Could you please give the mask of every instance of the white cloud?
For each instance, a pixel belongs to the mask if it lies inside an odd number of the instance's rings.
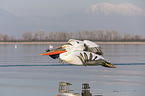
[[[138,15],[143,16],[145,16],[145,10],[142,9],[137,7],[137,6],[133,4],[128,4],[130,3],[126,4],[118,4],[118,5],[107,3],[101,3],[97,4],[91,6],[91,11],[94,13],[96,13],[100,11],[100,12],[105,14],[108,15],[106,14],[117,13],[123,15],[134,16]]]

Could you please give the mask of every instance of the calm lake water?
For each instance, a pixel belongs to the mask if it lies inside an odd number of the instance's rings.
[[[94,96],[94,95],[109,96],[144,96],[145,92],[145,45],[100,45],[102,48],[104,53],[104,57],[110,61],[118,67],[114,69],[109,68],[105,68],[101,66],[93,66],[89,67],[79,66],[74,66],[67,63],[63,64],[59,63],[59,60],[54,60],[47,56],[40,56],[40,54],[45,52],[49,45],[41,44],[42,45],[37,44],[33,45],[22,44],[16,45],[19,47],[15,49],[15,45],[0,45],[0,53],[1,51],[0,58],[0,96],[55,96],[59,94],[66,96],[59,92],[58,87],[59,89],[59,82],[68,82],[72,84],[69,89],[74,91],[70,91],[66,94],[71,94],[75,93],[82,94],[82,83],[88,83],[90,87],[90,93]],[[70,96],[83,96],[81,95],[67,95]],[[55,48],[61,45],[53,45]]]

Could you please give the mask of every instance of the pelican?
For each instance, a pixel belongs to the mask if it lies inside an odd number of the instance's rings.
[[[88,40],[80,41],[81,40],[70,39],[67,43],[53,50],[46,50],[47,52],[43,54],[40,55],[48,55],[52,57],[53,59],[60,58],[60,60],[64,61],[71,64],[78,65],[90,66],[101,65],[105,67],[112,68],[116,68],[116,66],[114,66],[114,65],[109,62],[111,61],[109,61],[103,57],[103,53],[100,46]]]

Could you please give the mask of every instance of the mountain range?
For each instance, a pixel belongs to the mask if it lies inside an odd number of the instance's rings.
[[[96,4],[89,7],[88,9],[80,10],[76,12],[69,14],[61,16],[50,17],[30,16],[24,17],[16,16],[3,9],[0,9],[0,33],[4,34],[13,35],[11,36],[21,37],[22,33],[25,31],[36,32],[40,30],[42,30],[46,32],[46,33],[51,32],[58,31],[77,32],[85,30],[113,30],[117,31],[121,34],[123,34],[128,33],[132,35],[137,34],[141,35],[145,37],[144,30],[145,32],[145,11],[132,4],[121,4],[115,5],[108,3],[99,3],[101,4]]]

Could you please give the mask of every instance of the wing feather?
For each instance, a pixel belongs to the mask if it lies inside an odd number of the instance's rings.
[[[96,44],[95,43],[88,40],[84,40],[84,47],[85,47],[84,51],[86,51],[98,54],[99,55],[103,55],[103,53],[100,46]]]
[[[116,68],[116,66],[115,66],[108,61],[106,59],[99,55],[91,52],[89,52],[84,51],[80,53],[80,56],[78,56],[82,62],[84,66],[88,66],[101,65],[105,67],[112,68]],[[95,57],[94,58],[94,59],[91,58]],[[88,58],[89,56],[89,60]]]

